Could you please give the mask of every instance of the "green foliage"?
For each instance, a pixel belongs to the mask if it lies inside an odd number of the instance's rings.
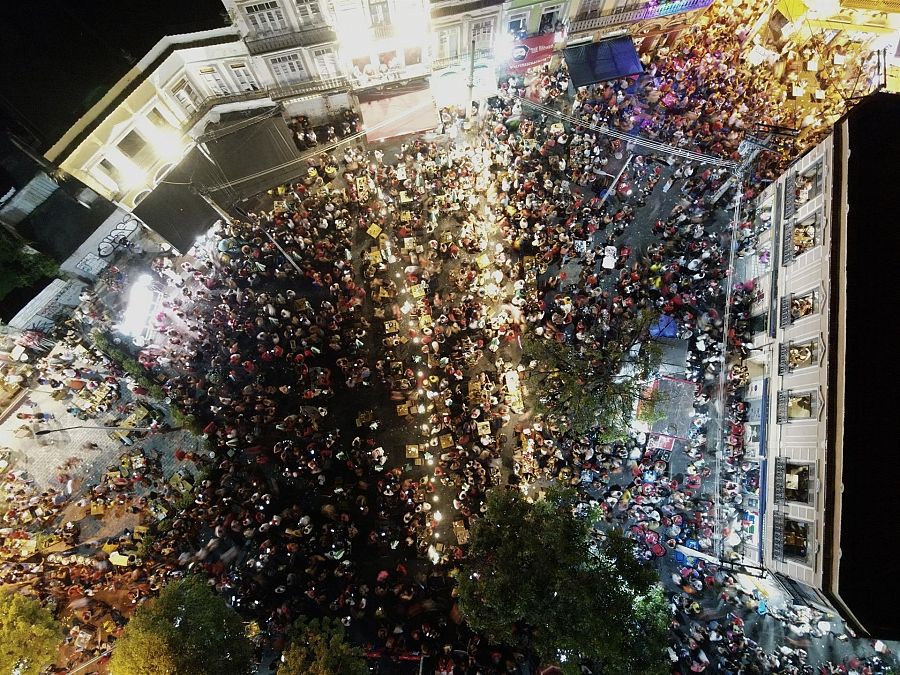
[[[665,400],[665,396],[656,386],[651,389],[644,389],[637,413],[637,419],[648,424],[652,424],[665,418],[665,412],[659,405]]]
[[[25,246],[21,241],[15,240],[5,232],[0,231],[0,301],[16,288],[29,286],[46,277],[55,277],[59,270],[58,265],[52,259]]]
[[[53,662],[63,636],[62,627],[46,609],[37,601],[21,594],[9,592],[0,592],[0,673],[9,673],[16,672],[22,675],[36,675],[46,666]]]
[[[111,675],[246,675],[252,670],[252,649],[239,616],[214,594],[207,583],[196,576],[171,583],[163,589],[159,597],[140,607],[127,625],[122,636],[116,643],[109,666]]]
[[[113,342],[106,334],[98,330],[94,330],[91,334],[91,340],[94,346],[133,378],[137,384],[146,389],[152,398],[161,401],[167,397],[163,388],[149,377],[145,368],[132,356]],[[202,427],[194,415],[185,413],[173,405],[169,411],[171,417],[177,426],[197,435],[202,434]]]
[[[186,414],[176,407],[173,406],[170,411],[171,416],[176,425],[191,432],[193,435],[200,435],[202,432],[202,428],[196,417],[192,414]]]
[[[460,609],[470,627],[488,634],[493,641],[530,647],[547,660],[564,656],[566,663],[593,662],[602,666],[602,672],[617,675],[665,673],[664,651],[665,633],[645,633],[644,625],[668,624],[667,606],[660,607],[641,598],[656,598],[656,575],[652,568],[635,560],[629,541],[614,533],[598,546],[591,537],[592,521],[574,516],[576,493],[570,489],[550,488],[545,499],[530,504],[518,490],[494,489],[488,493],[486,514],[474,524],[468,560],[462,565],[458,579]],[[640,657],[641,668],[634,667]]]
[[[599,441],[607,443],[627,436],[637,402],[642,399],[647,379],[660,363],[662,347],[648,339],[649,328],[654,318],[649,312],[643,312],[634,317],[620,318],[614,329],[587,335],[585,339],[574,344],[532,335],[525,336],[523,355],[535,365],[526,372],[526,384],[535,397],[534,405],[538,411],[549,416],[562,432],[580,436],[597,430]]]
[[[367,675],[368,670],[362,650],[349,644],[345,640],[344,626],[338,620],[327,618],[309,620],[302,616],[294,625],[289,646],[282,655],[282,662],[277,671],[278,675]]]

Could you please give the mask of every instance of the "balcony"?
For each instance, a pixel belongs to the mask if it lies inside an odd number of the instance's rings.
[[[370,30],[373,37],[378,40],[395,38],[396,32],[394,26],[389,23],[372,25]]]
[[[477,0],[470,2],[460,2],[457,0],[432,0],[430,13],[432,18],[439,18],[456,15],[496,6],[502,5],[504,0]]]
[[[891,13],[900,13],[900,0],[840,0],[840,4],[841,8],[868,10],[876,12]]]
[[[465,65],[467,68],[470,61],[470,54],[461,54],[457,56],[438,58],[433,59],[431,65],[433,70],[441,70],[447,68],[461,66]],[[475,55],[476,63],[482,60],[492,58],[493,56],[493,49],[489,48],[483,49],[475,49]]]
[[[571,24],[569,35],[593,31],[623,24],[633,23],[644,19],[659,18],[706,8],[712,4],[712,0],[673,0],[668,2],[652,3],[642,3],[633,8],[623,7],[615,11],[586,14],[575,17]]]
[[[248,36],[246,42],[249,52],[254,55],[300,47],[307,47],[337,41],[335,30],[326,24],[294,30],[290,29],[262,35]]]
[[[210,110],[216,106],[265,98],[269,95],[265,88],[251,91],[210,97],[204,99],[197,104],[197,109],[185,121],[182,126],[182,130],[187,132],[203,118]]]
[[[316,78],[287,85],[282,85],[270,88],[267,94],[274,100],[307,96],[313,94],[334,90],[349,89],[349,80],[345,77],[341,76],[332,78]]]
[[[282,99],[298,97],[335,90],[348,89],[349,85],[347,78],[341,76],[332,78],[314,78],[287,85],[281,85],[270,88],[211,97],[204,99],[198,103],[196,111],[189,116],[182,126],[182,131],[187,132],[192,128],[211,110],[217,106],[267,98],[272,100],[273,104]]]

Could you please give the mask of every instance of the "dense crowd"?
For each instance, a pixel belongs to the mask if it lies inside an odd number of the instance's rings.
[[[726,170],[627,145],[635,154],[614,190],[607,189],[623,162],[623,144],[598,130],[603,125],[737,161],[740,136],[752,122],[786,123],[765,79],[738,60],[739,12],[689,34],[676,52],[653,57],[644,76],[581,89],[570,107],[577,123],[532,113],[515,86],[504,87],[473,125],[449,110],[441,120],[448,137],[409,140],[395,153],[352,146],[313,159],[305,179],[287,187],[280,206],[219,224],[184,257],[162,256],[153,262],[157,289],[165,299],[153,321],[155,342],[141,345],[139,360],[163,385],[170,404],[199,419],[206,448],[177,457],[194,464],[200,479],[192,500],[157,528],[127,586],[137,604],[170,578],[199,571],[244,614],[258,620],[277,651],[298,616],[339,616],[353,639],[387,667],[407,654],[436,655],[442,673],[509,673],[527,656],[488,643],[467,629],[454,609],[452,569],[466,554],[466,534],[490,487],[564,481],[580,486],[584,503],[601,507],[606,524],[626,530],[642,559],[672,558],[672,672],[810,673],[801,647],[766,653],[744,633],[742,613],[760,609],[760,598],[745,592],[728,568],[676,554],[679,550],[716,551],[715,498],[709,479],[717,448],[707,430],[727,348],[739,350],[746,336],[723,333],[727,278]],[[671,451],[640,432],[601,443],[602,428],[585,435],[567,433],[559,415],[525,415],[522,337],[525,333],[583,350],[602,348],[604,337],[647,316],[671,318],[689,350],[683,377],[695,385],[687,468],[674,478],[667,470]],[[735,393],[742,373],[736,369],[726,406],[730,445],[722,472],[723,502],[736,508],[760,479],[743,460],[741,436],[747,409]],[[536,99],[557,106],[568,79],[564,69],[545,70]],[[86,595],[93,585],[114,583],[107,567],[72,566]],[[127,501],[138,509],[161,497],[155,455],[147,461],[148,496]],[[324,141],[298,118],[294,138],[306,149]],[[772,611],[767,619],[808,628],[816,619]],[[647,227],[640,211],[650,197],[665,206]],[[781,158],[763,156],[753,179],[769,176]],[[877,659],[846,665],[860,672],[883,672]],[[327,129],[327,143],[356,129],[349,116],[341,130]],[[751,296],[737,288],[734,311]],[[851,672],[827,664],[820,672]]]

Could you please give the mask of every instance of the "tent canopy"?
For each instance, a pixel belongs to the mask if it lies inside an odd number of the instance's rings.
[[[663,314],[650,328],[650,336],[655,338],[657,337],[674,338],[678,336],[678,325],[676,320],[671,316]]]
[[[564,49],[564,55],[572,82],[575,87],[580,87],[642,73],[643,68],[631,37],[621,36],[602,40],[592,43],[570,47]]]

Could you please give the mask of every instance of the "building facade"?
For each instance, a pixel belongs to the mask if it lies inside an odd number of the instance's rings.
[[[569,41],[589,38],[594,40],[626,32],[633,38],[638,51],[642,53],[663,47],[671,47],[676,44],[679,37],[714,0],[597,0],[578,0],[572,5],[568,30]]]
[[[759,195],[753,209],[753,227],[758,233],[751,253],[736,261],[736,280],[754,291],[750,322],[753,339],[747,362],[752,378],[744,394],[750,410],[745,432],[748,470],[759,474],[759,491],[744,504],[744,529],[751,532],[741,551],[744,559],[812,587],[822,587],[825,510],[824,485],[827,437],[826,403],[828,374],[832,358],[825,338],[828,334],[831,260],[828,243],[831,229],[832,159],[832,136],[809,152]]]

